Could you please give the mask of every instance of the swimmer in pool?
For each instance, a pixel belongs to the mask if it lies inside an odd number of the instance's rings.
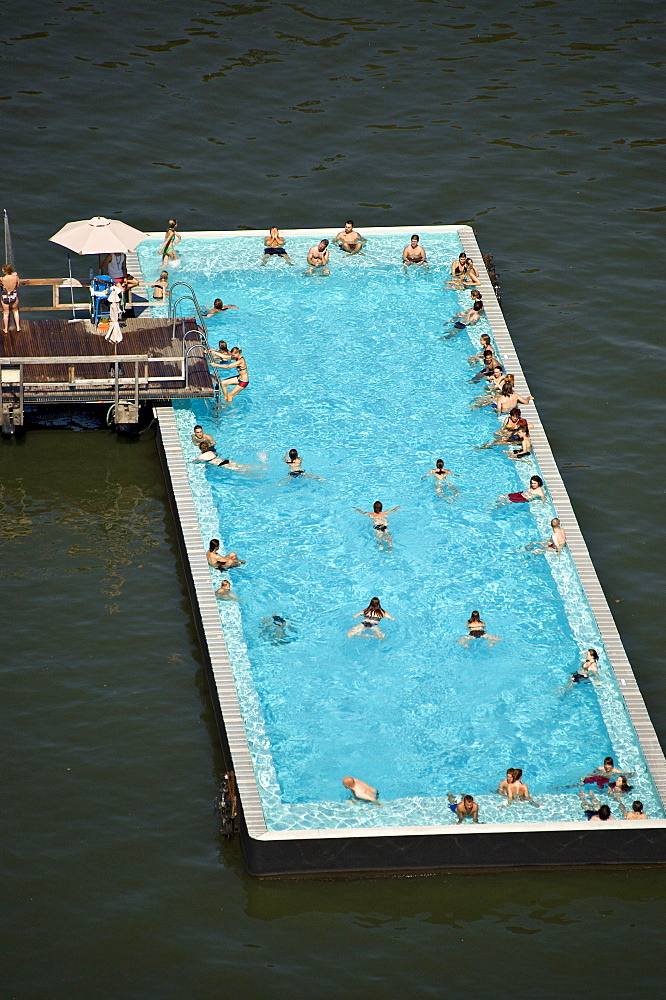
[[[484,310],[484,306],[482,300],[477,300],[472,307],[465,312],[456,314],[459,319],[454,318],[452,329],[441,337],[440,340],[450,340],[460,331],[469,326],[475,325],[481,318]]]
[[[467,794],[461,797],[460,803],[456,799],[450,792],[447,795],[450,810],[456,815],[458,824],[461,824],[465,818],[472,818],[474,823],[479,823],[478,815],[479,807],[471,795]]]
[[[299,455],[296,449],[289,449],[283,457],[283,461],[288,465],[289,469],[288,478],[282,482],[286,482],[291,479],[302,478],[308,478],[320,481],[326,481],[320,477],[307,473],[302,470],[302,459]]]
[[[531,476],[528,490],[499,496],[495,506],[502,506],[509,503],[526,503],[535,500],[546,501],[546,497],[543,488],[543,480],[538,476]]]
[[[225,601],[234,601],[239,602],[239,598],[231,592],[231,581],[224,579],[221,583],[220,587],[215,592],[215,596],[219,599]]]
[[[623,815],[623,820],[645,820],[649,819],[648,815],[643,810],[643,803],[639,800],[637,800],[632,803],[632,811],[628,810],[621,801],[618,804]]]
[[[212,568],[216,569],[225,570],[238,567],[246,564],[246,560],[240,560],[236,552],[229,552],[225,557],[219,553],[220,539],[211,539],[209,545],[209,549],[206,554],[207,561]]]
[[[522,417],[520,408],[514,407],[510,412],[501,428],[493,433],[496,439],[477,447],[475,450],[481,450],[508,443],[519,442],[518,431],[522,426],[528,429],[534,426]]]
[[[404,247],[402,255],[402,260],[405,270],[412,265],[421,265],[428,270],[428,264],[426,254],[424,249],[419,243],[420,236],[416,234],[411,236],[410,244]]]
[[[204,433],[203,429],[201,425],[195,425],[191,439],[192,443],[198,448],[200,448],[202,443],[206,443],[210,448],[214,448],[216,443],[214,438],[210,434]]]
[[[218,349],[210,348],[210,353],[217,359],[223,361],[230,361],[234,359],[228,348],[227,342],[221,339],[218,343]]]
[[[274,257],[278,259],[282,258],[286,263],[293,266],[293,263],[284,247],[285,239],[280,236],[278,227],[271,227],[268,237],[264,238],[264,250],[261,264],[265,265],[270,258]]]
[[[522,768],[513,768],[514,777],[514,781],[507,786],[507,804],[499,808],[507,808],[513,801],[526,802],[528,801],[537,807],[541,806],[531,797],[528,786],[522,780]]]
[[[442,459],[436,459],[435,468],[431,469],[425,476],[421,477],[421,481],[432,475],[435,477],[435,487],[438,495],[442,496],[443,487],[446,486],[458,497],[460,494],[459,490],[445,478],[449,475],[458,475],[450,470],[444,467],[444,463]],[[449,502],[453,502],[454,497],[443,497]]]
[[[377,789],[362,781],[349,776],[342,778],[342,785],[351,792],[354,800],[363,800],[372,802],[381,808],[381,803],[377,802],[378,794]]]
[[[476,367],[477,363],[483,360],[484,351],[491,347],[491,337],[487,334],[481,334],[480,339],[481,350],[476,354],[468,357],[468,361],[471,367]]]
[[[384,511],[381,501],[374,501],[372,512],[366,512],[354,507],[352,509],[364,516],[368,516],[373,522],[373,526],[375,531],[379,550],[383,550],[385,543],[388,551],[392,551],[393,545],[393,541],[388,526],[388,516],[392,513],[400,509],[400,505],[388,511]]]
[[[230,309],[238,309],[238,307],[234,305],[224,305],[222,300],[219,298],[214,299],[213,307],[205,314],[205,318],[209,318],[217,314]]]
[[[333,242],[338,245],[341,250],[350,254],[357,254],[362,252],[367,240],[354,230],[354,220],[347,220],[344,230],[339,232],[334,239]]]
[[[312,275],[317,271],[326,276],[330,274],[328,267],[329,259],[329,250],[328,252],[329,240],[322,239],[319,244],[311,247],[308,252],[307,261],[309,268],[305,274]]]
[[[153,300],[163,300],[169,283],[168,270],[161,270],[158,281],[147,285],[146,287],[153,287]]]
[[[346,635],[350,637],[360,634],[371,636],[381,639],[385,639],[385,634],[379,629],[378,624],[384,617],[395,621],[381,606],[379,598],[373,596],[367,608],[352,617],[356,618],[363,617],[364,619],[362,623],[353,627]]]
[[[588,775],[580,779],[579,784],[586,785],[597,784],[598,790],[602,790],[604,786],[609,784],[615,775],[623,774],[627,777],[632,777],[635,773],[616,768],[612,757],[608,756],[604,760],[603,764],[597,767]]]
[[[469,649],[470,640],[484,638],[488,641],[488,648],[490,648],[496,643],[501,641],[500,637],[486,633],[485,628],[485,624],[480,618],[479,610],[473,610],[469,620],[467,621],[468,635],[459,638],[457,642]]]
[[[505,449],[505,453],[511,460],[518,461],[529,459],[531,455],[532,449],[531,441],[528,428],[522,423],[516,430],[515,435],[518,439],[516,449]],[[551,546],[553,549],[557,546]]]
[[[262,620],[260,630],[262,637],[266,639],[271,645],[283,645],[293,641],[297,631],[295,627],[291,625],[287,619],[279,615],[272,615]]]
[[[565,530],[561,526],[559,518],[553,518],[550,523],[553,530],[549,539],[538,542],[529,542],[525,547],[528,551],[532,551],[535,554],[541,554],[550,553],[559,555],[567,543]]]
[[[591,648],[586,651],[585,659],[578,669],[571,675],[565,688],[565,692],[570,689],[575,685],[589,680],[599,685],[600,682],[598,664],[598,654],[595,649]]]
[[[226,470],[242,472],[259,471],[263,471],[264,467],[237,463],[229,459],[220,459],[217,455],[215,449],[207,441],[203,441],[198,445],[201,453],[192,462],[198,462],[200,461],[209,463],[214,466],[223,468]]]
[[[497,789],[497,793],[505,797],[508,797],[508,787],[516,782],[516,777],[515,768],[509,768],[506,772],[506,778],[500,782]]]

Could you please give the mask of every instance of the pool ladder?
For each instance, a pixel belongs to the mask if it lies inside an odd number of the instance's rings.
[[[190,355],[197,349],[201,349],[210,371],[214,360],[207,338],[208,330],[195,292],[191,285],[183,281],[178,281],[167,291],[168,305],[168,318],[172,320],[172,339],[176,339],[176,326],[178,321],[177,310],[180,303],[184,301],[192,301],[198,322],[198,326],[186,332],[183,325],[183,356],[185,360],[186,386],[189,384],[189,372],[188,363]],[[216,417],[221,407],[221,389],[219,377],[215,376],[214,385],[214,413]],[[181,295],[174,301],[173,292],[180,285],[189,291]],[[196,343],[187,344],[187,338],[191,335],[196,335]]]

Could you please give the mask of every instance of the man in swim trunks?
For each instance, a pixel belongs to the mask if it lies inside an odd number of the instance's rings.
[[[328,240],[322,239],[319,244],[310,248],[307,257],[307,262],[310,266],[307,274],[312,275],[317,269],[324,275],[329,275],[328,265],[329,261]]]
[[[410,244],[404,247],[402,257],[403,264],[405,269],[411,265],[422,265],[428,267],[427,257],[424,249],[419,243],[420,236],[414,233],[411,237]]]
[[[458,332],[471,325],[475,325],[481,318],[484,308],[482,300],[477,300],[469,310],[455,314],[458,319],[453,317],[453,327],[450,332],[444,335],[441,339],[451,339]]]
[[[340,249],[351,254],[356,254],[361,252],[367,240],[354,230],[354,220],[347,220],[344,230],[339,232],[336,236],[333,242],[339,245]]]
[[[293,263],[284,248],[285,239],[280,236],[278,227],[271,227],[269,236],[264,239],[265,247],[261,263],[264,266],[270,257],[276,257],[284,259],[286,263],[293,266]]]
[[[342,785],[350,791],[355,800],[363,800],[372,802],[381,808],[381,804],[377,800],[379,794],[377,789],[362,781],[349,776],[342,778]]]
[[[547,552],[553,552],[557,555],[567,544],[565,531],[561,526],[559,518],[553,518],[550,523],[553,530],[550,538],[541,542],[528,543],[525,548],[530,549],[536,554],[543,554]],[[540,548],[535,548],[532,546],[543,546]]]
[[[581,778],[579,784],[596,784],[600,790],[609,783],[613,775],[623,774],[627,777],[633,776],[634,772],[630,772],[618,769],[614,766],[614,759],[609,756],[604,759],[603,765],[597,767],[588,776]]]
[[[373,503],[373,512],[365,512],[356,507],[351,508],[364,516],[368,516],[373,522],[373,526],[376,533],[378,547],[381,551],[386,543],[388,551],[392,551],[393,541],[388,526],[388,516],[392,513],[400,509],[400,505],[388,511],[384,511],[382,503],[379,500]]]
[[[457,802],[454,796],[449,792],[447,794],[450,810],[456,814],[457,818],[457,823],[461,824],[465,818],[472,818],[474,823],[479,823],[478,815],[479,807],[471,795],[467,794],[463,796],[460,802]]]
[[[201,425],[196,425],[193,430],[193,433],[191,437],[192,443],[198,448],[200,448],[201,444],[205,443],[214,449],[216,443],[214,438],[211,435],[204,433],[203,429]]]
[[[234,305],[224,305],[222,300],[220,298],[216,298],[213,303],[213,307],[206,313],[205,318],[208,318],[220,313],[229,309],[238,309],[238,307]]]

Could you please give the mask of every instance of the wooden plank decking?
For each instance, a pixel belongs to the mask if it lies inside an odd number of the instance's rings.
[[[10,368],[18,358],[63,358],[108,357],[108,362],[91,364],[75,363],[76,379],[95,379],[105,384],[92,386],[70,381],[70,373],[66,364],[24,364],[25,403],[68,402],[105,402],[114,398],[115,382],[109,376],[109,368],[116,355],[145,355],[165,360],[149,362],[148,369],[150,376],[159,380],[139,384],[139,401],[153,401],[181,398],[199,398],[213,396],[213,380],[201,351],[192,352],[189,362],[189,387],[182,381],[159,381],[180,375],[183,349],[183,330],[195,329],[195,319],[177,320],[176,339],[172,341],[172,322],[162,318],[127,318],[122,324],[123,341],[114,349],[87,319],[72,324],[59,316],[49,319],[34,320],[22,318],[20,334],[11,328],[7,335],[0,334],[0,363],[4,369]],[[124,365],[127,382],[121,385],[122,396],[134,393],[134,363]],[[3,377],[2,396],[5,402],[18,396],[18,386],[10,384]],[[190,336],[187,340],[188,347],[196,343],[196,337]],[[140,379],[144,374],[144,366],[140,363]],[[29,385],[36,382],[45,383],[39,386]]]

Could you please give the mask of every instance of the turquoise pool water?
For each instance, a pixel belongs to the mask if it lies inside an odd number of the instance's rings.
[[[217,296],[240,307],[213,319],[209,338],[243,346],[251,383],[218,418],[206,403],[178,407],[177,415],[185,456],[195,458],[189,434],[197,421],[217,439],[219,456],[262,467],[246,475],[200,465],[189,465],[205,543],[215,535],[248,564],[228,574],[241,605],[219,604],[269,828],[451,822],[445,794],[468,792],[480,801],[485,820],[579,819],[583,816],[573,784],[608,754],[637,774],[634,787],[651,816],[663,815],[571,559],[528,555],[525,544],[548,536],[552,504],[494,506],[499,494],[524,489],[537,464],[511,462],[500,449],[476,451],[498,425],[491,410],[470,411],[476,393],[467,359],[487,322],[442,343],[447,319],[467,305],[470,295],[442,289],[452,260],[461,249],[457,233],[425,234],[422,239],[432,264],[429,272],[403,272],[399,256],[407,239],[403,234],[373,235],[363,258],[331,252],[331,277],[305,276],[303,263],[312,236],[288,240],[294,267],[275,260],[261,268],[261,236],[182,240],[181,261],[171,278],[190,282],[206,306]],[[492,792],[508,766],[520,766],[541,809],[520,805],[504,811]],[[386,622],[384,642],[364,635],[347,638],[354,616],[376,595],[395,620]],[[380,550],[371,523],[352,509],[370,510],[375,499],[400,510],[390,516],[394,550]],[[350,773],[379,787],[384,810],[348,804],[340,779]],[[562,689],[589,645],[600,651],[602,684]],[[489,631],[502,639],[493,648],[479,640],[468,650],[457,643],[472,609],[478,607]],[[439,456],[454,473],[460,496],[438,495],[427,473]],[[305,470],[323,479],[289,479],[281,457],[294,446],[303,457]],[[146,280],[160,267],[153,240],[139,248]],[[279,641],[262,623],[274,614],[289,620],[288,641]]]

